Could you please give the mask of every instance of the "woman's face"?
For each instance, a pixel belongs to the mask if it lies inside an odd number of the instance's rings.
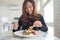
[[[27,2],[26,5],[26,11],[28,14],[32,14],[33,10],[33,4],[32,6],[31,2]]]

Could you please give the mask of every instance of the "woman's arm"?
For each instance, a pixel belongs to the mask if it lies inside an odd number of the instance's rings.
[[[13,32],[20,30],[20,28],[22,24],[22,21],[20,19],[18,20],[18,24],[15,24],[19,26],[16,26],[16,27],[19,27],[15,29],[13,28]],[[13,27],[15,27],[13,26]]]
[[[42,22],[42,27],[38,28],[42,31],[45,32],[49,31],[48,30],[47,26],[42,15],[40,17],[41,24]]]
[[[33,23],[33,27],[35,28],[32,29],[36,30],[40,30],[44,32],[47,32],[48,29],[46,24],[42,15],[37,16],[39,17],[39,20],[38,20]]]

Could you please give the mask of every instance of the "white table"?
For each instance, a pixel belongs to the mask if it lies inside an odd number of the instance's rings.
[[[12,33],[12,31],[1,33],[0,34],[0,40],[60,40],[58,39],[54,36],[54,28],[52,27],[48,27],[48,32],[43,35],[36,37],[28,38],[24,38],[14,37]]]

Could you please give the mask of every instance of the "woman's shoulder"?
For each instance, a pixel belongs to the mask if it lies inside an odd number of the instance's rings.
[[[43,17],[42,14],[38,14],[38,17],[42,18]]]
[[[38,14],[38,17],[40,20],[44,20],[43,16],[40,14]]]

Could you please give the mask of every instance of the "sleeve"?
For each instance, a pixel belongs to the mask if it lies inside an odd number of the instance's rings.
[[[22,22],[19,18],[18,23],[18,29],[16,30],[13,29],[13,32],[20,30],[22,25]]]
[[[39,17],[42,24],[42,27],[38,29],[44,32],[47,32],[48,30],[47,26],[42,15]]]

